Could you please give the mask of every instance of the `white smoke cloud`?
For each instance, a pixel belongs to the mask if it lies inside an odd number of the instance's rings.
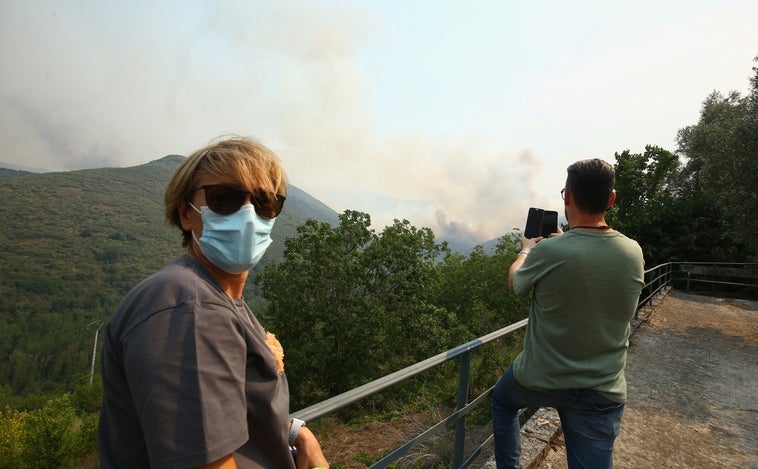
[[[557,209],[566,166],[577,159],[596,156],[611,161],[613,152],[629,148],[640,152],[646,143],[662,144],[650,134],[674,136],[677,129],[693,122],[664,110],[673,84],[687,84],[671,71],[701,78],[710,58],[679,52],[688,63],[669,66],[665,59],[694,37],[684,25],[671,34],[653,35],[661,28],[635,29],[614,40],[609,37],[595,49],[596,35],[618,28],[595,22],[591,32],[544,16],[545,7],[518,17],[496,1],[485,16],[470,6],[440,6],[431,13],[411,3],[390,3],[388,7],[350,2],[251,1],[199,2],[48,2],[42,1],[6,3],[0,18],[0,162],[52,170],[135,165],[173,153],[186,154],[221,134],[235,133],[257,137],[281,154],[293,183],[338,211],[350,209],[368,212],[378,229],[398,218],[433,228],[441,238],[457,237],[482,242],[522,226],[529,205]],[[734,18],[728,30],[737,34],[724,49],[725,40],[710,40],[711,48],[687,48],[721,57],[755,35],[747,14]],[[562,40],[544,34],[534,38],[533,49],[516,42],[533,21],[544,21],[556,29]],[[693,120],[707,91],[697,90],[694,98],[678,85],[676,107],[689,103]],[[729,65],[743,72],[746,85],[751,55],[729,59]],[[713,16],[721,23],[734,8],[750,11],[756,7],[739,1]],[[691,26],[698,31],[718,30],[703,13]],[[475,21],[486,40],[473,40],[466,20]],[[604,12],[619,21],[631,15],[608,7]],[[639,69],[648,60],[663,81]],[[387,53],[405,53],[395,62]],[[491,16],[500,14],[510,29]],[[670,122],[664,124],[655,117],[665,114]],[[376,104],[389,96],[390,107]],[[617,77],[636,65],[623,81]]]

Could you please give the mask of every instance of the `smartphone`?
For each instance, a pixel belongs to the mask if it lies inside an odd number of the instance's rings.
[[[547,237],[551,234],[557,232],[557,223],[558,215],[557,211],[551,211],[533,207],[529,209],[524,235],[526,238]]]
[[[542,223],[542,236],[547,237],[551,234],[558,232],[558,211],[547,211],[547,209],[544,213]]]

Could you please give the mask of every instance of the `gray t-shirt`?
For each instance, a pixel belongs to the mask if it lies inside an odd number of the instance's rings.
[[[523,350],[513,363],[514,376],[518,383],[528,388],[540,390],[571,389],[592,389],[617,402],[626,402],[626,383],[624,375],[630,321],[634,314],[644,281],[644,264],[642,252],[638,243],[615,231],[600,233],[571,230],[560,236],[544,239],[533,248],[513,278],[515,293],[521,296],[533,295]]]
[[[286,376],[279,371],[275,358],[265,341],[266,333],[244,301],[231,299],[193,258],[184,256],[143,281],[127,295],[111,319],[105,331],[102,365],[104,395],[98,438],[101,467],[106,468],[182,468],[207,464],[236,451],[245,453],[245,467],[276,468],[295,468],[287,441],[289,418],[289,393]]]

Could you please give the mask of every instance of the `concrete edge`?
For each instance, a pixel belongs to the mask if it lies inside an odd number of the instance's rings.
[[[560,437],[562,431],[558,412],[552,408],[541,408],[524,424],[521,430],[521,457],[520,464],[522,469],[536,469],[546,457],[550,450],[551,445]]]

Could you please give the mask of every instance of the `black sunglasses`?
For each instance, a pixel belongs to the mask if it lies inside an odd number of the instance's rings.
[[[237,212],[245,202],[248,195],[255,210],[256,214],[263,218],[272,219],[279,215],[282,209],[286,196],[278,195],[273,196],[261,190],[250,192],[242,190],[234,186],[221,184],[211,184],[205,185],[192,189],[192,192],[204,190],[207,206],[214,212],[221,215],[228,215]]]

